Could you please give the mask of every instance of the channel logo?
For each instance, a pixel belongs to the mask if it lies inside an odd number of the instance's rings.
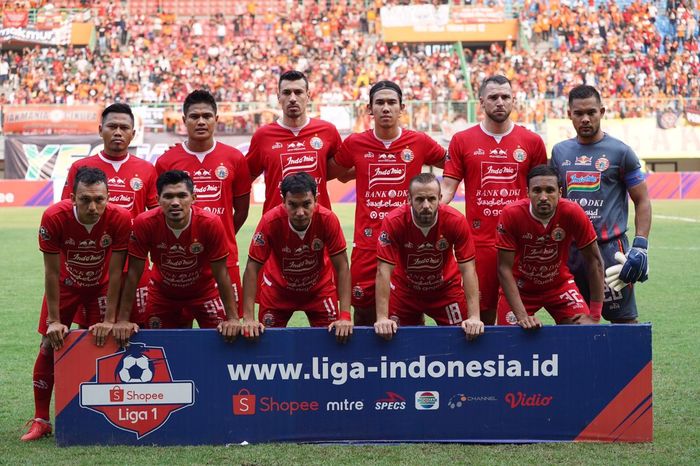
[[[386,397],[379,399],[375,401],[374,410],[389,410],[393,411],[400,410],[405,410],[406,406],[405,398],[398,394],[393,392],[386,392]]]
[[[435,391],[419,391],[415,393],[415,408],[418,410],[435,410],[439,409],[439,392]]]

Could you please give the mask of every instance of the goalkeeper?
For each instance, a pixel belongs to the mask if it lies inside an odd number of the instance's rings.
[[[568,112],[577,136],[556,144],[552,151],[551,165],[558,171],[565,196],[581,205],[593,224],[598,236],[598,245],[603,258],[607,276],[602,316],[611,323],[636,323],[638,314],[632,284],[645,281],[648,277],[648,238],[651,226],[651,207],[646,184],[639,160],[632,149],[621,141],[603,132],[599,124],[605,113],[599,92],[593,86],[581,85],[571,90],[568,99],[569,107]],[[585,265],[580,254],[572,250],[569,267],[584,298],[589,300],[589,288],[586,278]],[[635,213],[635,236],[630,249],[626,233],[628,222],[628,193],[634,205]]]

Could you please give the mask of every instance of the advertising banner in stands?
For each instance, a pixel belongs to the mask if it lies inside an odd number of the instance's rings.
[[[97,134],[101,113],[104,107],[100,105],[83,104],[67,106],[63,105],[5,105],[3,109],[4,118],[3,125],[4,134],[40,134],[47,135],[51,134],[58,135],[69,134],[73,135],[86,134]]]
[[[53,182],[47,180],[39,181],[13,180],[0,180],[0,207],[49,206],[53,201]]]
[[[33,135],[25,136],[5,136],[5,178],[10,179],[37,180],[57,179],[64,180],[67,175],[69,167],[74,161],[99,152],[102,147],[102,141],[96,134],[90,136],[37,136]]]
[[[112,341],[100,348],[85,331],[72,331],[55,359],[55,391],[56,439],[59,446],[88,445],[154,445],[233,444],[275,442],[461,442],[496,443],[568,441],[651,442],[653,434],[651,324],[634,325],[550,326],[530,333],[518,327],[489,327],[479,340],[467,341],[461,328],[403,327],[389,343],[375,335],[373,329],[357,328],[348,344],[339,344],[325,328],[268,329],[256,343],[241,339],[229,344],[214,330],[145,330],[134,336],[128,349],[121,349]]]
[[[27,26],[29,18],[29,13],[26,9],[21,11],[5,11],[3,14],[3,19],[2,24],[3,28],[24,28]]]

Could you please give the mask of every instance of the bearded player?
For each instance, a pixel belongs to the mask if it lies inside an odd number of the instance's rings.
[[[86,166],[98,168],[106,174],[109,193],[109,203],[125,208],[131,213],[132,218],[145,211],[158,206],[155,182],[157,177],[156,171],[152,164],[129,153],[128,148],[135,134],[133,112],[127,104],[116,103],[109,106],[102,112],[99,132],[103,142],[103,150],[98,154],[81,159],[71,165],[62,194],[62,199],[69,199],[71,195],[76,173],[79,168]],[[138,287],[130,320],[141,326],[145,325],[145,304],[149,274],[144,273]],[[73,321],[85,327],[82,313],[78,313]],[[146,264],[146,272],[151,268]],[[127,275],[125,267],[123,278]]]
[[[556,170],[545,165],[532,168],[528,175],[528,199],[523,199],[510,204],[503,211],[499,219],[496,247],[498,248],[498,270],[501,286],[498,303],[498,325],[518,325],[525,329],[539,329],[543,323],[533,314],[543,307],[551,314],[557,324],[592,324],[598,322],[601,315],[604,283],[602,262],[593,226],[581,207],[576,203],[561,198],[561,191]],[[586,264],[591,295],[590,307],[583,299],[567,265],[570,245],[575,242]]]
[[[376,292],[377,321],[374,325],[377,334],[387,339],[392,337],[399,325],[424,325],[424,314],[433,318],[438,325],[460,325],[470,340],[484,333],[484,326],[479,317],[478,286],[474,262],[475,251],[465,217],[452,207],[440,204],[440,183],[432,173],[421,173],[412,179],[409,185],[409,204],[398,208],[385,217],[378,240],[377,254],[378,258]]]
[[[119,295],[119,289],[131,224],[131,217],[128,211],[108,203],[109,195],[106,176],[100,169],[84,167],[76,172],[71,198],[57,203],[47,209],[43,214],[39,231],[39,246],[43,254],[45,292],[38,329],[42,336],[40,348],[33,371],[35,414],[27,433],[20,438],[24,441],[31,441],[52,434],[49,411],[54,381],[54,351],[61,348],[76,311],[80,308],[85,309],[85,324],[89,325],[98,346],[102,346],[113,327]]]
[[[497,75],[484,79],[479,90],[479,100],[484,113],[484,120],[478,125],[455,134],[450,142],[449,153],[445,166],[442,188],[442,202],[447,203],[452,201],[460,181],[464,180],[466,215],[476,247],[476,266],[480,289],[481,320],[487,324],[495,324],[498,293],[497,255],[495,246],[497,221],[503,207],[526,196],[527,187],[526,176],[532,167],[546,163],[546,147],[538,135],[511,121],[510,116],[513,106],[513,94],[510,82],[507,78]]]
[[[223,222],[229,254],[227,260],[227,265],[232,283],[232,287],[239,314],[242,315],[242,300],[240,294],[241,287],[236,238],[236,234],[247,219],[250,199],[251,180],[247,164],[241,152],[232,147],[215,140],[214,133],[218,119],[215,99],[209,92],[202,90],[195,90],[186,97],[183,107],[183,121],[187,129],[188,136],[186,141],[163,154],[155,163],[158,174],[171,170],[181,170],[187,172],[193,180],[197,206],[221,218]]]
[[[402,91],[396,83],[389,81],[379,81],[371,87],[369,95],[370,100],[367,110],[374,118],[374,129],[351,135],[343,143],[335,158],[329,161],[329,170],[336,170],[338,166],[355,171],[356,183],[356,200],[354,239],[351,261],[352,300],[355,325],[372,326],[376,319],[375,296],[375,283],[377,268],[377,241],[382,221],[388,212],[407,203],[409,180],[421,172],[423,165],[443,166],[446,150],[426,134],[402,128],[399,123],[405,107],[402,101]]]

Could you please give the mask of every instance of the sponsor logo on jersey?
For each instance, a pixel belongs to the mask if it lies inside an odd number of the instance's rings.
[[[199,202],[214,201],[220,199],[221,193],[222,184],[220,180],[207,180],[203,181],[195,182],[194,187],[194,192]]]
[[[309,256],[300,258],[283,258],[282,268],[284,272],[289,273],[293,273],[297,274],[311,271],[318,267],[318,261],[316,255]]]
[[[201,253],[204,249],[203,245],[199,242],[195,241],[190,245],[189,250],[192,254],[197,254]]]
[[[499,148],[496,148],[489,151],[489,155],[492,157],[497,158],[506,158],[508,152],[503,149]]]
[[[215,175],[218,179],[222,180],[227,178],[229,174],[228,170],[225,166],[221,165],[215,169]]]
[[[435,410],[439,409],[439,392],[435,391],[419,391],[415,393],[415,406],[416,410]]]
[[[585,171],[570,171],[566,173],[567,193],[576,192],[592,192],[600,190],[601,176],[601,172]]]
[[[474,220],[472,223],[472,227],[475,229],[479,229],[481,225],[481,224],[480,220]]]
[[[123,208],[127,210],[132,210],[135,200],[135,192],[116,188],[111,188],[109,192],[109,203],[116,205]]]
[[[560,227],[555,227],[551,234],[551,238],[555,241],[559,242],[563,240],[566,236],[564,229]]]
[[[364,236],[368,237],[372,237],[373,232],[371,228],[365,228],[363,231]]]
[[[408,254],[406,270],[410,272],[420,272],[440,270],[443,264],[443,259],[442,254],[430,253],[425,253],[421,254]]]
[[[407,163],[411,162],[415,157],[413,152],[409,149],[407,148],[402,151],[401,156],[402,160]]]
[[[121,178],[117,176],[113,177],[108,179],[108,185],[110,188],[115,187],[126,187],[126,185],[125,181]]]
[[[129,184],[131,188],[135,191],[138,191],[143,188],[144,184],[142,180],[138,177],[134,177],[130,180]]]
[[[67,252],[66,259],[67,263],[77,266],[88,267],[96,266],[102,263],[105,258],[105,250],[94,251],[90,251],[68,250]]]
[[[174,380],[172,375],[164,348],[132,342],[128,348],[96,360],[96,369],[95,382],[80,383],[80,407],[102,414],[109,423],[118,429],[136,434],[136,438],[141,438],[162,427],[171,417],[173,413],[195,403],[195,386],[192,381]]]
[[[479,148],[475,150],[474,149],[473,154],[475,156],[480,156],[485,155],[485,151],[481,148]]]
[[[523,257],[523,261],[530,261],[549,262],[557,259],[558,253],[558,245],[555,244],[553,245],[535,246],[527,244],[525,246]]]
[[[323,142],[319,137],[315,136],[311,138],[309,143],[312,148],[316,150],[320,150],[323,146]]]
[[[179,254],[166,254],[161,257],[161,267],[164,269],[168,269],[174,271],[179,271],[186,270],[194,268],[197,264],[197,256],[186,256]]]
[[[484,187],[490,184],[514,183],[517,179],[518,169],[518,164],[510,162],[501,163],[487,162],[481,162],[481,186]]]
[[[588,166],[592,165],[592,158],[588,156],[584,155],[580,156],[577,156],[575,160],[575,165]]]
[[[602,172],[608,169],[610,165],[610,163],[608,159],[603,155],[601,158],[597,159],[594,165],[594,166],[598,171]]]
[[[303,142],[299,141],[300,142],[292,142],[287,145],[287,150],[297,151],[299,150],[303,150],[305,149],[305,145]]]
[[[96,246],[96,242],[93,240],[82,240],[84,241],[80,241],[78,245],[79,248],[92,248]]]
[[[369,164],[369,181],[368,186],[370,189],[378,185],[394,185],[403,183],[406,179],[406,165],[402,163],[394,163],[388,164]]]
[[[517,148],[513,153],[513,158],[518,162],[524,162],[527,158],[527,153],[521,148]]]
[[[290,174],[303,171],[309,173],[314,172],[317,168],[317,157],[315,153],[310,153],[284,153],[280,155],[281,159],[282,177],[283,178]]]
[[[279,142],[277,142],[271,146],[271,150],[281,149],[284,146]]]
[[[193,173],[192,176],[193,179],[199,178],[210,179],[211,177],[211,171],[209,170],[203,169],[199,169]]]
[[[380,153],[378,157],[378,161],[396,161],[396,156],[392,153]]]

